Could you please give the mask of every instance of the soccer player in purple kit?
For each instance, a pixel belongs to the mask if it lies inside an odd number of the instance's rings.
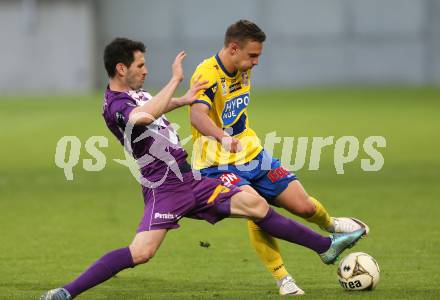
[[[83,292],[109,279],[122,270],[148,262],[158,249],[168,230],[179,227],[178,222],[182,217],[187,217],[205,220],[213,224],[227,217],[243,217],[253,220],[262,230],[275,237],[309,248],[318,254],[323,262],[327,264],[333,263],[341,252],[356,243],[365,233],[365,229],[324,237],[302,225],[275,212],[262,197],[241,190],[218,179],[202,177],[197,180],[186,160],[187,154],[179,144],[177,134],[163,114],[179,107],[190,104],[197,99],[198,92],[206,87],[205,82],[195,81],[185,95],[179,98],[173,98],[173,94],[183,79],[184,75],[182,64],[186,54],[181,51],[176,57],[172,65],[172,76],[169,82],[153,97],[141,88],[148,73],[145,63],[143,43],[123,38],[117,38],[107,45],[104,52],[104,64],[109,77],[109,84],[105,92],[103,115],[107,126],[123,145],[132,150],[132,154],[138,163],[143,181],[144,213],[132,243],[128,246],[106,253],[75,279],[62,287],[51,290],[41,296],[40,300],[65,300],[74,298]]]

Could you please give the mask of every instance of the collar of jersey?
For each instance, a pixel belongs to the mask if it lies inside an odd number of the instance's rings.
[[[219,55],[217,54],[216,53],[215,58],[218,64],[224,73],[229,77],[234,77],[236,76],[238,71],[236,70],[235,72],[231,73],[227,71],[220,59]]]

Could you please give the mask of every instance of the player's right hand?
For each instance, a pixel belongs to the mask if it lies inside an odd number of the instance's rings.
[[[228,136],[226,136],[222,138],[221,143],[223,148],[228,151],[232,153],[236,153],[242,151],[242,147],[240,142],[238,139]]]
[[[183,68],[182,63],[186,56],[186,52],[182,51],[178,53],[172,65],[172,77],[180,82],[184,79],[184,72]]]

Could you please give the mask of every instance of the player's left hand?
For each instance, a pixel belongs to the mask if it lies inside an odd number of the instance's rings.
[[[181,105],[188,105],[192,104],[196,99],[197,101],[199,91],[206,89],[208,81],[207,80],[201,81],[200,82],[201,75],[199,75],[194,81],[192,85],[188,90],[185,95],[181,97],[180,102]]]

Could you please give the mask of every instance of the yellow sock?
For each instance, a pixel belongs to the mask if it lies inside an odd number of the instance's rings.
[[[332,225],[331,217],[323,205],[316,199],[312,197],[310,197],[316,208],[316,211],[314,215],[306,219],[308,221],[316,224],[322,228],[326,228]]]
[[[283,262],[276,239],[266,233],[259,227],[253,222],[249,220],[248,223],[248,230],[251,242],[261,260],[268,270],[276,280],[280,280],[288,274]]]

